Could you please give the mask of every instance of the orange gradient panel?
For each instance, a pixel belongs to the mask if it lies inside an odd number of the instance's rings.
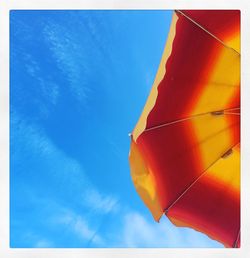
[[[138,193],[142,198],[145,204],[149,208],[153,215],[155,220],[158,221],[162,215],[163,211],[159,203],[159,198],[160,194],[157,192],[157,188],[154,174],[152,172],[150,166],[147,161],[145,155],[143,155],[138,146],[132,138],[129,158],[131,169],[131,175],[136,189]]]
[[[158,94],[156,102],[152,110],[149,114],[147,120],[147,128],[186,117],[190,115],[190,107],[197,98],[197,95],[207,82],[217,59],[224,47],[222,44],[182,15],[177,13],[179,18],[176,23],[176,33],[173,41],[171,54],[166,63],[166,72],[164,77],[158,87]]]
[[[172,207],[168,210],[167,215],[177,226],[191,226],[197,230],[205,233],[212,238],[221,242],[228,247],[236,247],[240,228],[240,175],[239,171],[240,167],[240,157],[239,146],[236,146],[231,154],[227,157],[219,159],[216,163],[207,170],[204,174],[184,195],[180,197]]]
[[[208,15],[208,10],[181,10],[186,16],[193,20],[209,32],[219,39],[228,46],[233,48],[239,52],[240,19],[240,10],[210,10]],[[237,41],[237,44],[233,43]]]
[[[137,144],[141,150],[141,152],[155,177],[157,190],[158,190],[160,203],[163,210],[167,209],[190,184],[228,150],[239,142],[239,116],[233,116],[234,119],[224,116],[214,116],[210,114],[206,114],[191,119],[150,130],[144,131],[138,139]],[[199,130],[199,137],[193,128],[195,123]],[[234,131],[235,138],[231,138],[232,131]]]

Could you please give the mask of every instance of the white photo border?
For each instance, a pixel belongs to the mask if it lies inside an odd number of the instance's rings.
[[[144,257],[163,257],[206,258],[211,257],[215,258],[220,257],[222,258],[247,257],[250,252],[250,241],[248,241],[250,229],[250,211],[249,207],[250,191],[250,176],[249,172],[250,168],[249,162],[250,156],[250,118],[249,114],[250,106],[250,12],[250,2],[246,0],[145,0],[58,0],[1,0],[0,5],[0,36],[1,40],[0,51],[0,257],[6,258],[9,257],[27,258],[32,257],[51,257],[55,258],[60,257],[74,258],[83,257]],[[163,9],[167,10],[182,9],[237,9],[241,10],[241,103],[242,110],[241,121],[241,230],[241,247],[236,249],[192,248],[139,248],[100,248],[96,249],[74,248],[10,248],[9,241],[9,214],[9,105],[9,16],[10,10],[18,10],[20,9],[62,9],[66,10],[73,9],[115,9],[119,10],[124,9],[128,10],[131,9],[143,10],[148,9]]]

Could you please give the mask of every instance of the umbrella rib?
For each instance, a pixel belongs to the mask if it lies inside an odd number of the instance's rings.
[[[240,113],[230,112],[226,112],[223,114],[228,115],[240,115]]]
[[[240,114],[232,112],[228,112],[226,111],[231,111],[241,109],[237,107],[238,108],[231,108],[218,111],[212,111],[204,113],[198,114],[188,117],[176,120],[162,124],[148,128],[145,129],[144,132],[150,131],[154,129],[158,129],[162,127],[163,127],[177,123],[193,119],[197,117],[209,114],[220,115],[240,115]]]
[[[188,16],[181,11],[180,10],[176,10],[174,11],[178,12],[193,23],[207,33],[219,42],[224,46],[227,48],[231,49],[237,53],[239,55],[241,55],[238,51],[231,47],[230,47],[227,45],[220,39],[206,29],[198,23]]]
[[[220,159],[225,155],[222,155],[209,165],[195,180],[180,194],[168,207],[169,208],[164,209],[164,211],[166,214],[169,210],[171,208],[186,194],[199,179],[206,174],[206,173],[209,169],[211,167]],[[225,152],[225,154],[228,153],[228,152],[239,144],[239,141],[238,143],[234,145]]]
[[[237,245],[239,240],[240,234],[240,230],[239,228],[238,233],[236,239],[233,246],[235,249]]]

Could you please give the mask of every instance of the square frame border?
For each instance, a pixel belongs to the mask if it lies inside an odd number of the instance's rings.
[[[250,110],[250,70],[250,35],[249,31],[250,17],[250,2],[247,0],[220,0],[222,1],[214,0],[177,0],[143,0],[99,0],[26,0],[2,0],[0,4],[0,33],[1,37],[0,56],[0,124],[0,217],[0,255],[3,257],[16,257],[20,258],[25,257],[51,257],[55,258],[60,257],[72,257],[76,258],[85,256],[90,257],[157,257],[187,257],[197,258],[201,256],[205,258],[211,257],[215,258],[220,257],[224,258],[228,257],[232,258],[237,257],[245,258],[250,252],[250,241],[247,241],[250,228],[250,207],[247,201],[250,199],[250,174],[246,172],[250,170],[250,168],[247,157],[250,157],[250,117],[247,110]],[[95,249],[65,248],[10,248],[9,245],[9,140],[9,14],[12,9],[18,10],[55,9],[71,10],[74,9],[101,9],[105,10],[112,9],[119,10],[124,9],[128,10],[139,9],[137,10],[156,9],[237,9],[241,10],[241,104],[242,108],[241,123],[241,229],[241,247],[236,249],[192,248],[129,248],[101,248]]]

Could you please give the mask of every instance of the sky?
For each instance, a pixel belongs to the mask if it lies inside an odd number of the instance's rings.
[[[192,229],[175,227],[164,215],[159,223],[155,222],[151,214],[136,192],[131,179],[128,158],[130,139],[128,135],[133,129],[140,115],[154,80],[167,37],[173,11],[86,11],[26,11],[16,10],[10,12],[10,246],[14,248],[19,247],[49,247],[53,248],[72,247],[86,248],[109,247],[223,247],[221,244]]]

